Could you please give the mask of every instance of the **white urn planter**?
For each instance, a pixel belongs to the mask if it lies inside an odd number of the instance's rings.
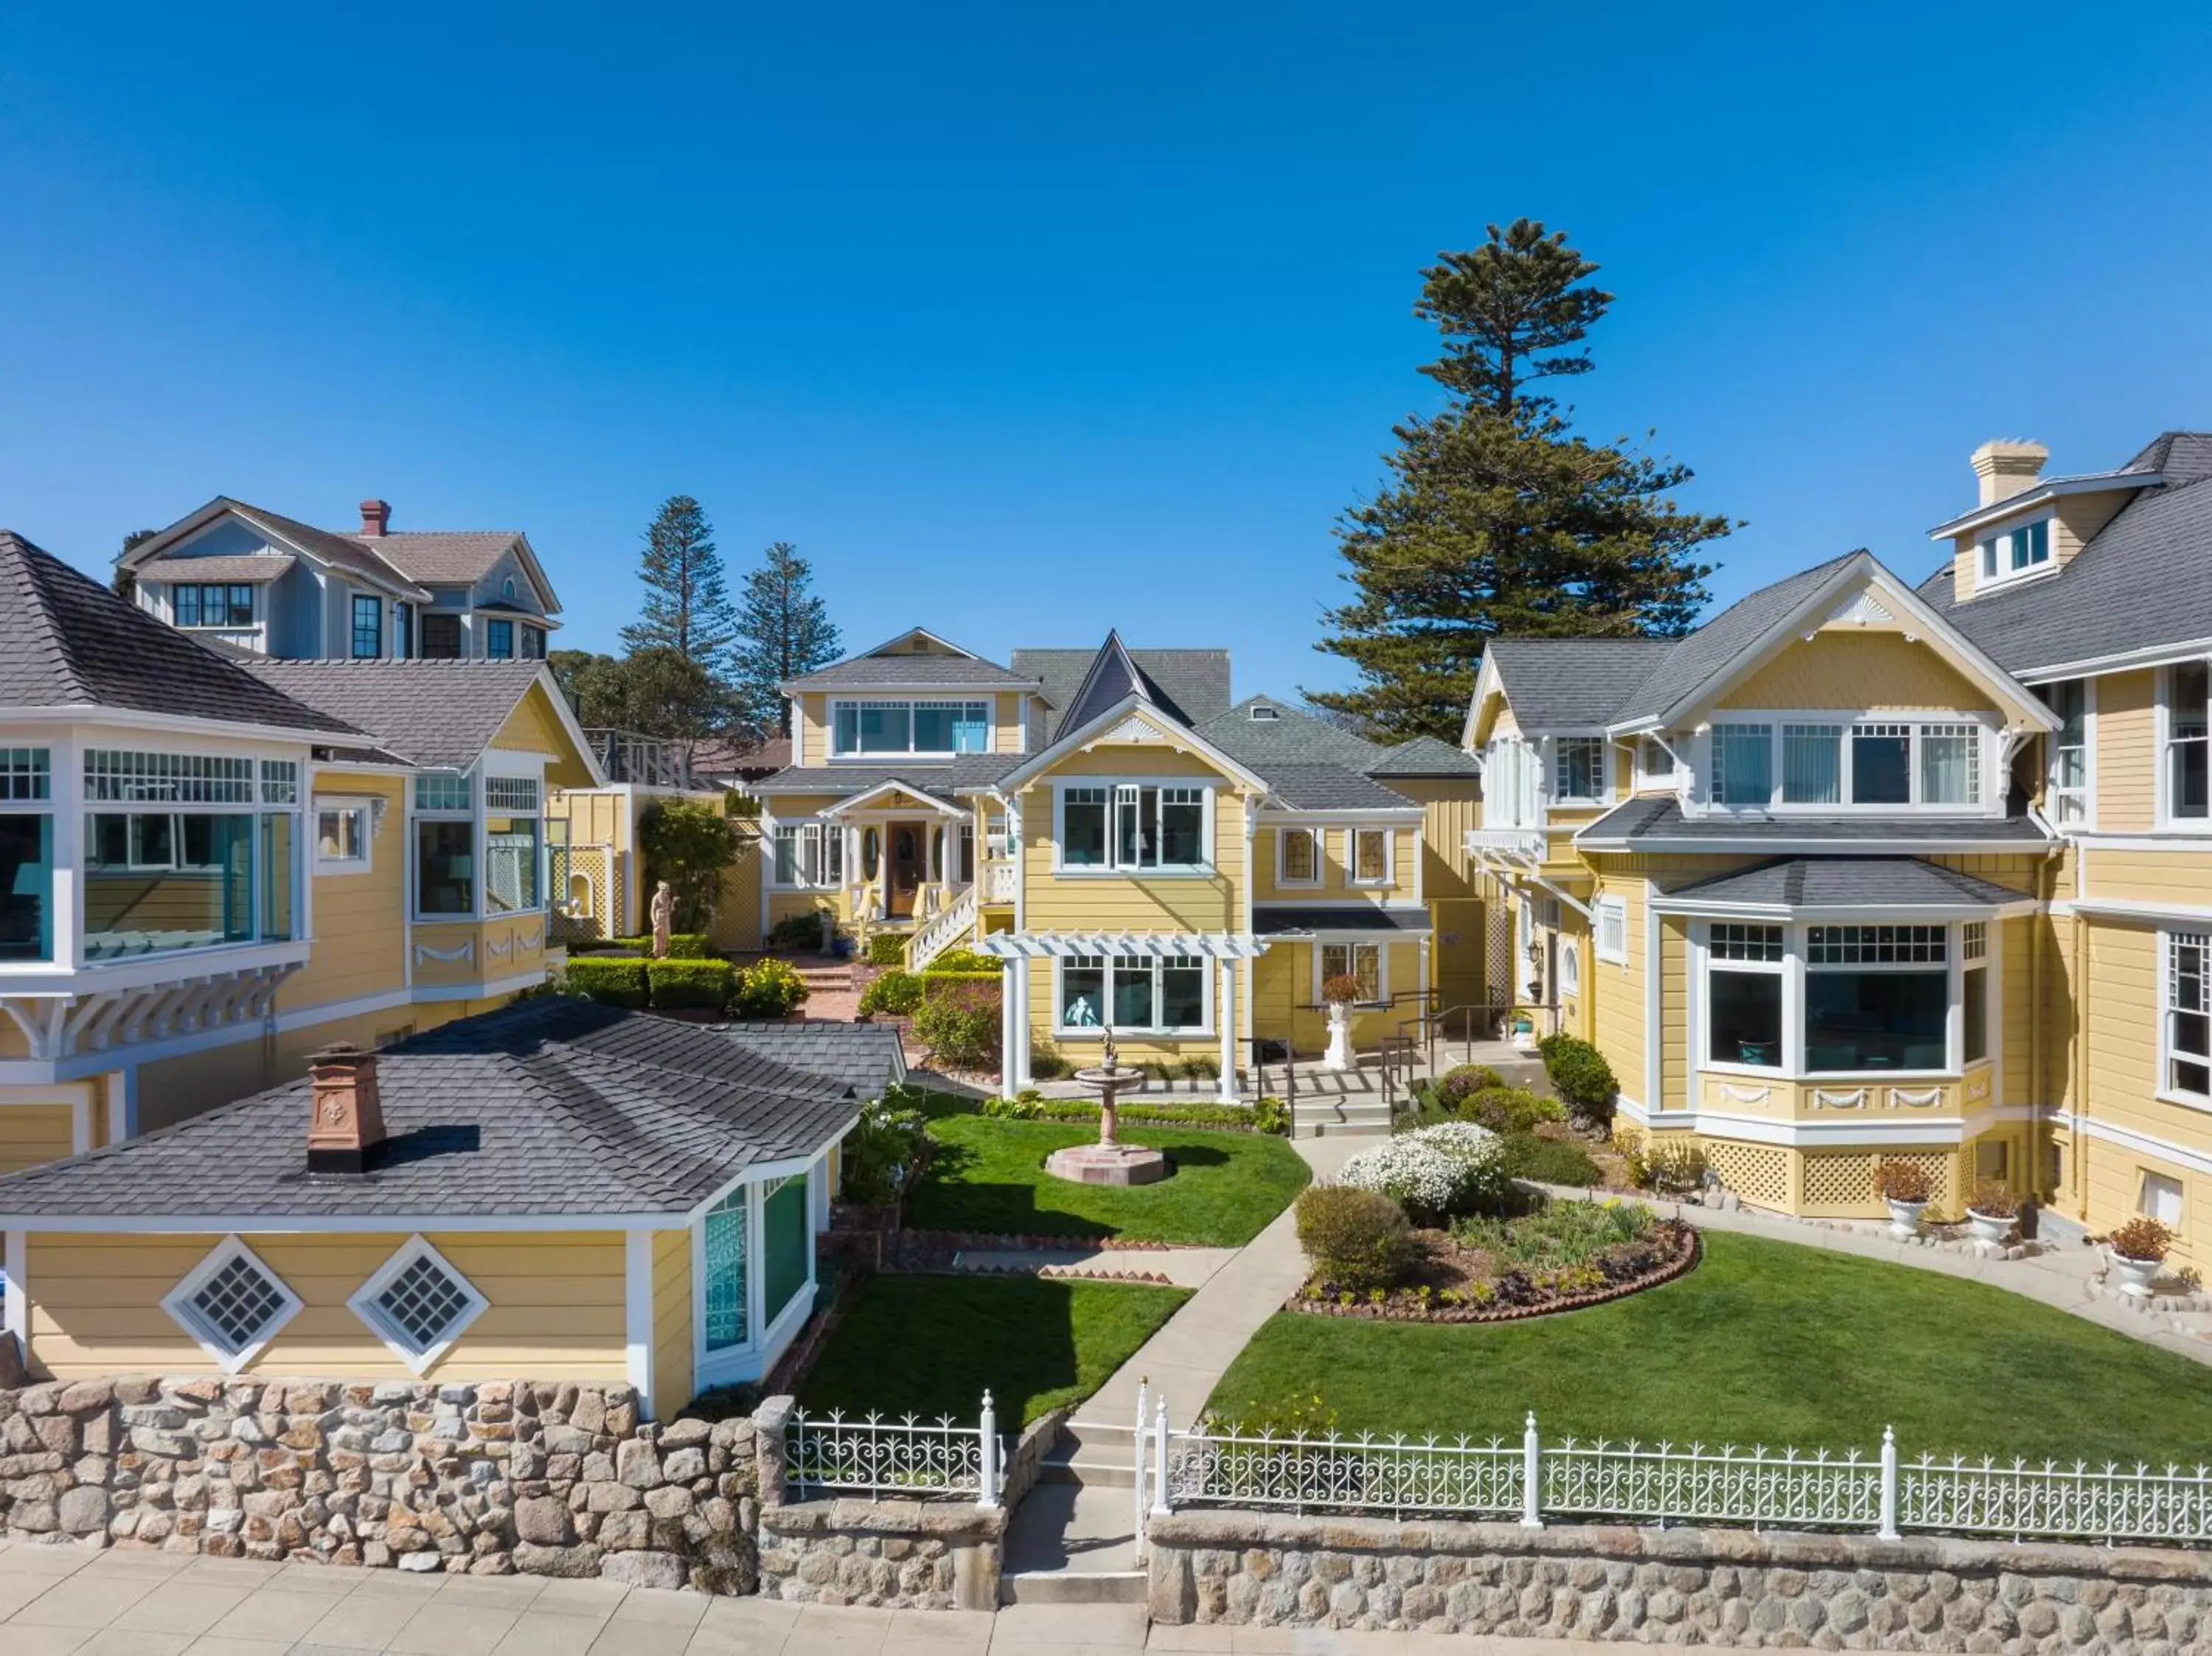
[[[1341,1072],[1353,1067],[1350,1029],[1350,1006],[1347,1003],[1332,1002],[1328,1008],[1328,1041],[1323,1059],[1324,1071]]]
[[[2154,1285],[2162,1268],[2163,1261],[2160,1259],[2135,1259],[2113,1252],[2111,1255],[2112,1275],[2119,1291],[2132,1297],[2147,1298],[2154,1292]]]
[[[1900,1240],[1910,1240],[1920,1233],[1923,1216],[1927,1204],[1926,1201],[1906,1201],[1891,1198],[1887,1201],[1893,1237]]]
[[[2016,1222],[2014,1216],[1985,1214],[1969,1208],[1966,1215],[1970,1234],[1973,1241],[2002,1247],[2009,1240]]]

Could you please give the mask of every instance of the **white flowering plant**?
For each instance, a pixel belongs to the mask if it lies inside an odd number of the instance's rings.
[[[1498,1135],[1471,1122],[1447,1122],[1404,1133],[1351,1158],[1339,1173],[1339,1182],[1382,1192],[1397,1202],[1419,1223],[1440,1224],[1462,1215],[1500,1210],[1512,1187]]]

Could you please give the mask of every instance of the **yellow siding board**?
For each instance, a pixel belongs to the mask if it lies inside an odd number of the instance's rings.
[[[74,1111],[68,1104],[16,1105],[0,1103],[0,1174],[17,1172],[45,1162],[66,1158],[74,1153]]]
[[[656,1233],[653,1238],[653,1316],[654,1350],[654,1409],[659,1418],[667,1419],[695,1394],[690,1234],[684,1230]]]
[[[2101,676],[2095,681],[2095,816],[2100,831],[2148,830],[2154,822],[2155,703],[2158,673],[2147,670]]]
[[[1908,641],[1901,633],[1838,627],[1820,631],[1809,640],[1796,639],[1720,700],[1722,707],[1749,709],[1990,710],[1996,706],[1989,692],[1976,686],[1928,641]]]

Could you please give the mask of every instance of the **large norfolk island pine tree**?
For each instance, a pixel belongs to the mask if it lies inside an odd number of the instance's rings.
[[[621,629],[621,639],[629,652],[668,649],[719,679],[723,657],[738,636],[721,559],[712,537],[712,527],[697,500],[687,495],[675,495],[664,501],[646,532],[639,576],[646,590],[638,621]]]
[[[1313,701],[1355,718],[1384,741],[1430,734],[1456,744],[1487,640],[1498,636],[1676,635],[1688,629],[1706,598],[1699,548],[1730,531],[1729,519],[1681,512],[1667,495],[1692,476],[1687,468],[1578,435],[1547,384],[1590,371],[1590,354],[1577,348],[1613,300],[1588,281],[1598,268],[1539,223],[1520,219],[1468,252],[1446,253],[1427,270],[1415,313],[1437,325],[1444,355],[1421,370],[1446,390],[1446,409],[1401,423],[1382,491],[1345,513],[1337,531],[1353,597],[1327,616],[1334,631],[1316,646],[1352,662],[1361,682],[1351,690],[1315,694]]]
[[[779,541],[765,549],[761,567],[747,574],[736,619],[732,682],[748,721],[764,733],[774,728],[786,737],[791,733],[790,708],[779,687],[787,681],[836,660],[842,648],[839,629],[830,621],[824,599],[811,591],[811,567],[790,543]]]

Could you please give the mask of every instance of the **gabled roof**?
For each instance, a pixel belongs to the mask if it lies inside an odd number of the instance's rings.
[[[1694,882],[1666,893],[1668,901],[1786,908],[1948,908],[1968,906],[1999,907],[2032,901],[2022,894],[1958,870],[1907,856],[1837,857],[1778,858]]]
[[[1431,736],[1419,736],[1401,743],[1382,748],[1375,761],[1367,767],[1367,774],[1382,779],[1399,778],[1411,779],[1434,778],[1480,779],[1483,767],[1474,755]]]
[[[722,1034],[745,1048],[793,1069],[847,1086],[852,1095],[866,1101],[881,1098],[888,1087],[904,1079],[907,1073],[900,1034],[895,1026],[809,1018],[797,1022],[742,1022],[720,1026]]]
[[[2060,571],[1962,602],[1955,594],[1951,558],[1917,589],[1918,597],[2011,673],[2039,675],[2048,670],[2179,649],[2212,639],[2212,434],[2169,432],[2148,446],[2123,470],[2156,469],[2163,482],[2138,492]]]
[[[1493,640],[1485,655],[1498,679],[1517,721],[1524,729],[1546,730],[1602,726],[1611,722],[1632,699],[1676,645],[1674,640],[1636,638]]]
[[[237,662],[216,654],[11,531],[0,532],[0,708],[109,708],[278,729],[308,735],[359,736],[362,730],[339,710],[317,707],[289,696]]]
[[[446,1025],[379,1052],[375,1069],[387,1136],[360,1174],[308,1174],[305,1163],[311,1089],[302,1079],[113,1146],[0,1179],[0,1214],[15,1216],[107,1218],[495,1218],[685,1215],[754,1166],[816,1156],[851,1124],[862,1100],[849,1076],[816,1074],[769,1055],[741,1029],[720,1030],[565,998],[542,998]]]
[[[1036,688],[1035,680],[983,658],[939,635],[917,626],[840,661],[791,679],[781,687],[786,691],[865,687],[927,688],[934,686]],[[902,651],[897,647],[919,636],[951,653]]]
[[[272,541],[412,602],[428,602],[431,596],[353,537],[322,530],[269,510],[220,494],[140,544],[119,561],[124,567],[139,570],[227,513],[233,513]]]
[[[1195,726],[1211,720],[1230,706],[1231,668],[1229,652],[1223,649],[1133,649],[1125,652],[1146,682],[1149,700],[1183,723]],[[1010,658],[1015,671],[1035,677],[1047,706],[1041,736],[1047,742],[1055,738],[1060,728],[1082,722],[1070,719],[1067,714],[1099,656],[1100,651],[1026,648],[1015,650]]]
[[[381,745],[418,767],[460,770],[473,765],[547,670],[543,663],[531,660],[421,659],[336,659],[286,660],[263,658],[246,669],[251,675],[298,701],[335,714],[340,710]],[[558,713],[567,716],[567,703],[548,681],[549,692]]]
[[[424,585],[468,585],[487,576],[509,551],[514,551],[544,594],[548,610],[557,610],[559,604],[520,531],[503,530],[484,531],[390,531],[379,537],[352,537],[412,580]]]
[[[1871,570],[1880,567],[1863,550],[1825,561],[1752,592],[1675,642],[1654,663],[1651,673],[1616,712],[1616,719],[1660,717],[1734,666],[1848,566],[1861,560]]]
[[[1192,723],[1139,668],[1114,628],[1109,633],[1058,723],[1080,727],[1130,698],[1158,707],[1180,722]]]

